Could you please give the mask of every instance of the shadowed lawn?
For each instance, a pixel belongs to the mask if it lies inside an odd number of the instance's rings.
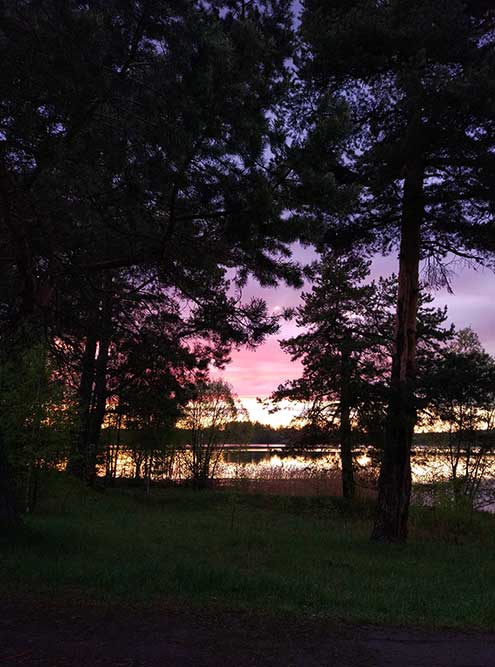
[[[290,498],[236,495],[232,493],[182,489],[156,490],[147,498],[140,490],[95,492],[79,487],[60,476],[45,491],[38,513],[26,519],[25,526],[12,536],[3,536],[0,543],[1,589],[4,595],[57,596],[88,602],[96,601],[154,605],[174,600],[194,604],[293,613],[360,622],[495,628],[495,519],[490,516],[461,516],[424,510],[415,511],[411,541],[407,546],[387,546],[368,543],[371,511],[364,505],[346,508],[341,501],[321,498]]]

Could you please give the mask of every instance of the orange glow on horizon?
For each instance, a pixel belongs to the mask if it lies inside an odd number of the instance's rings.
[[[297,417],[300,413],[302,406],[301,404],[284,401],[280,403],[280,410],[272,414],[270,413],[268,408],[259,403],[256,396],[239,396],[239,399],[248,412],[251,421],[267,424],[273,427],[285,426],[289,426],[292,420]]]

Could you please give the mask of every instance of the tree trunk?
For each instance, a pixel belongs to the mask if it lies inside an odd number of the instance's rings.
[[[352,500],[355,494],[355,484],[353,466],[350,413],[351,408],[350,403],[350,384],[349,353],[344,348],[341,352],[341,378],[340,401],[340,422],[339,426],[340,454],[342,473],[342,494],[345,499]]]
[[[77,477],[91,484],[95,481],[96,473],[96,466],[101,428],[105,414],[107,394],[107,372],[111,333],[112,320],[110,287],[112,278],[106,278],[103,284],[104,293],[101,311],[96,315],[93,330],[86,336],[86,343],[81,365],[81,376],[79,388],[79,431],[75,440],[75,445],[68,466],[68,470]]]
[[[115,480],[117,475],[117,470],[120,452],[121,438],[122,419],[122,415],[119,411],[117,422],[117,431],[115,447],[113,453],[113,457],[111,471],[111,476],[112,480]],[[119,407],[120,409],[120,402]]]
[[[419,269],[421,238],[421,228],[424,212],[423,194],[424,172],[422,159],[417,158],[408,160],[404,184],[396,332],[389,403],[385,436],[385,444],[380,474],[377,515],[371,539],[384,542],[404,542],[407,538],[407,527],[411,488],[411,476],[410,455],[416,418],[415,393],[416,367],[416,328],[419,286]]]
[[[109,353],[109,339],[107,335],[106,337],[100,340],[98,354],[95,367],[94,400],[90,420],[90,427],[88,435],[87,450],[88,454],[87,458],[86,475],[86,479],[90,484],[94,483],[96,476],[96,468],[101,430],[106,411],[107,389],[107,372]]]
[[[81,376],[79,386],[78,429],[73,442],[73,447],[68,464],[68,471],[79,479],[84,479],[86,467],[87,455],[87,445],[90,428],[91,407],[93,398],[93,387],[94,383],[97,343],[97,339],[95,334],[91,334],[87,336],[81,366]]]
[[[121,430],[122,415],[119,411],[116,418],[115,437],[115,442],[109,441],[107,442],[106,451],[106,465],[105,480],[106,484],[113,484],[116,478],[117,469],[120,450]]]

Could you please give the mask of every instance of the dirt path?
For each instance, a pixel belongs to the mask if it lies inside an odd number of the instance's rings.
[[[35,605],[0,602],[0,666],[8,667],[33,665],[39,667],[102,667],[106,666],[159,667],[183,666],[194,667],[300,666],[349,667],[495,667],[495,634],[436,632],[347,625],[315,621],[296,622],[257,616],[251,613],[202,611],[180,608],[139,612],[128,609],[77,608],[73,606]]]

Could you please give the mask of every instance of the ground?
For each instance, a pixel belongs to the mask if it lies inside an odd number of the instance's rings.
[[[154,609],[138,613],[127,608],[73,607],[48,602],[44,605],[3,602],[0,607],[0,666],[5,667],[25,666],[48,667],[156,667],[160,666],[215,667],[232,664],[241,667],[255,666],[348,667],[489,667],[495,664],[495,635],[489,633],[437,631],[333,623],[308,619],[276,618],[260,614],[180,608]]]
[[[145,667],[157,665],[262,665],[409,666],[495,667],[495,517],[454,511],[448,507],[412,511],[410,541],[405,545],[380,545],[369,543],[373,507],[369,504],[345,504],[341,499],[246,495],[241,491],[194,491],[187,489],[154,489],[150,495],[140,488],[89,490],[60,475],[43,486],[38,508],[14,533],[0,533],[0,667],[31,665],[42,667],[125,665]]]

